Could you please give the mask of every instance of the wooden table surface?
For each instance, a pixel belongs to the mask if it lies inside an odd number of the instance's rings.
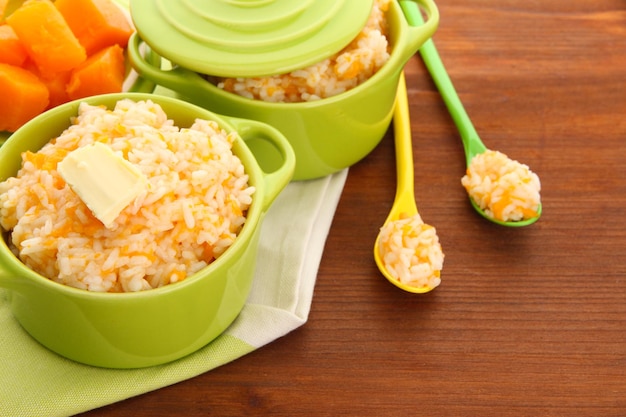
[[[391,285],[378,272],[371,255],[373,243],[394,197],[395,169],[392,130],[372,154],[351,169],[328,239],[320,268],[308,322],[295,331],[238,360],[190,380],[84,414],[88,416],[235,416],[270,415],[293,416],[328,415],[416,416],[626,416],[626,0],[523,1],[519,0],[438,0],[441,19],[434,41],[472,120],[486,145],[529,165],[542,179],[543,216],[529,228],[509,229],[491,224],[474,213],[460,184],[464,163],[459,135],[418,55],[406,65],[414,147],[416,199],[423,219],[436,227],[446,256],[440,288],[423,296],[405,293]]]

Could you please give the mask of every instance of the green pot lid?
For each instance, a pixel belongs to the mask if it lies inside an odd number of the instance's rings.
[[[285,73],[317,63],[339,51],[353,40],[365,25],[371,12],[374,0],[130,0],[130,10],[133,21],[139,35],[153,50],[174,63],[197,72],[218,76],[239,77],[264,76]]]

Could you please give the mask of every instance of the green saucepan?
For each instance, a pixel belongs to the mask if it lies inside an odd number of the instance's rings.
[[[392,0],[387,16],[389,27],[390,58],[376,74],[356,88],[335,96],[315,101],[299,103],[274,103],[248,99],[219,89],[198,72],[172,58],[185,49],[180,45],[169,41],[152,18],[153,10],[145,7],[149,3],[162,4],[153,0],[131,0],[131,15],[137,29],[129,44],[129,56],[132,65],[142,77],[179,93],[184,99],[222,114],[261,121],[279,129],[289,140],[296,154],[295,180],[305,180],[324,176],[339,171],[360,161],[376,147],[383,137],[390,124],[400,74],[406,63],[435,32],[439,22],[439,12],[433,0]],[[427,14],[426,24],[418,26],[409,25],[403,10],[406,7],[421,7]],[[164,57],[169,65],[155,65],[143,57],[140,46],[145,43]],[[201,57],[206,61],[211,55]],[[181,31],[188,29],[181,26]]]
[[[136,101],[149,99],[161,106],[169,117],[180,127],[190,126],[196,118],[214,120],[227,131],[239,134],[232,150],[242,161],[249,178],[249,183],[256,188],[245,225],[232,245],[216,260],[200,271],[180,282],[155,289],[132,293],[96,293],[59,284],[36,273],[24,265],[9,249],[6,230],[0,240],[0,287],[4,287],[13,316],[32,337],[51,350],[67,358],[90,365],[115,368],[135,368],[162,364],[180,358],[197,350],[221,334],[237,316],[243,307],[253,281],[261,223],[272,202],[292,178],[295,165],[295,156],[288,142],[278,130],[260,122],[222,116],[176,98],[142,93],[120,93],[92,97],[81,101],[112,108],[119,99],[128,98]],[[69,126],[71,117],[77,114],[79,102],[75,101],[50,110],[33,119],[15,132],[0,149],[0,181],[15,175],[21,166],[21,152],[39,150],[45,143]]]

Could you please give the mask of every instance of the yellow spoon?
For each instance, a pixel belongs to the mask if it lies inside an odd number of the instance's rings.
[[[385,225],[402,218],[410,217],[418,214],[414,193],[414,171],[412,154],[413,154],[408,106],[408,101],[404,73],[402,73],[399,81],[394,112],[393,122],[394,126],[397,182],[394,202],[386,220]],[[403,290],[414,293],[425,293],[430,291],[435,287],[419,287],[406,284],[393,276],[386,268],[380,249],[381,232],[374,243],[374,259],[381,273],[393,284]]]

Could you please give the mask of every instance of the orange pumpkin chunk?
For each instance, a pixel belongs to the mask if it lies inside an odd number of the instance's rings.
[[[27,0],[24,4],[7,17],[6,21],[13,29],[26,48],[28,54],[42,73],[49,73],[69,70],[84,62],[87,56],[85,49],[79,42],[62,15],[50,0]]]
[[[50,96],[48,108],[55,107],[66,102],[71,101],[66,90],[66,87],[70,79],[71,73],[69,71],[56,73],[51,77],[41,77],[42,82],[46,85],[49,91]]]
[[[0,102],[0,131],[6,131],[13,132],[26,122],[40,113],[47,107],[49,100],[49,93],[45,84],[39,80],[39,78],[30,72],[22,68],[6,64],[0,63]]]
[[[117,44],[125,48],[133,30],[126,16],[119,7],[110,0],[56,0],[55,5],[63,16],[73,32],[86,50],[88,56],[106,47]]]
[[[58,72],[47,74],[41,73],[34,63],[29,60],[21,67],[33,73],[45,84],[49,91],[49,104],[46,109],[53,108],[70,100],[66,91],[66,86],[70,79],[71,71]]]
[[[27,53],[25,48],[12,28],[6,24],[2,24],[0,27],[0,62],[18,66],[23,65],[27,58]]]
[[[117,44],[102,50],[91,56],[80,66],[73,71],[66,90],[70,99],[73,100],[93,95],[116,92],[122,91],[125,74],[124,50]]]

